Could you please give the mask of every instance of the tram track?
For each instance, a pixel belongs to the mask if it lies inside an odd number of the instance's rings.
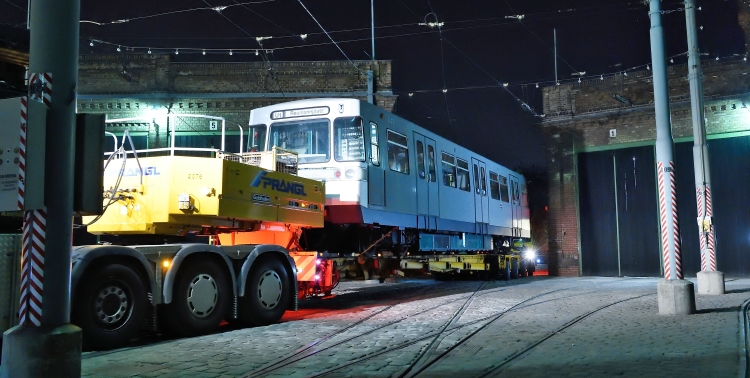
[[[567,329],[573,326],[587,318],[603,310],[621,303],[640,298],[657,295],[653,293],[630,297],[600,306],[595,309],[575,317],[553,331],[549,332],[545,335],[521,350],[507,357],[503,362],[480,374],[475,378],[481,378],[495,376],[503,370],[507,366],[517,359],[530,353],[533,349]]]
[[[750,371],[750,347],[748,338],[750,315],[750,299],[746,299],[742,304],[738,313],[739,322],[740,328],[739,332],[741,353],[740,354],[740,368],[738,376],[741,378],[747,378]]]
[[[541,297],[577,288],[569,287],[555,290],[536,295],[518,302],[503,310],[484,317],[461,324],[455,324],[451,327],[442,328],[438,331],[432,331],[415,339],[392,346],[377,352],[365,355],[341,365],[312,374],[307,377],[317,377],[329,375],[344,368],[361,363],[379,356],[405,348],[429,339],[433,340],[408,366],[400,370],[394,377],[403,378],[409,378],[417,376],[448,355],[452,351],[470,339],[482,330],[508,313],[549,302],[564,299],[568,300],[575,296],[583,296],[598,292],[595,290],[573,295],[569,295],[562,298],[554,298],[541,302],[527,303]],[[446,336],[463,328],[480,324],[478,328],[463,337],[433,358],[428,358],[430,354],[435,352],[440,343],[433,342],[439,338],[442,341]],[[490,293],[486,291],[475,297]]]
[[[289,354],[263,366],[246,376],[249,378],[263,376],[295,363],[351,341],[373,333],[413,317],[456,302],[461,300],[461,298],[452,300],[432,306],[414,313],[396,319],[382,325],[378,328],[365,331],[348,337],[325,347],[311,350],[316,346],[337,336],[341,336],[378,315],[382,314],[409,300],[413,300],[419,297],[444,291],[453,291],[464,288],[456,288],[452,287],[441,290],[435,290],[428,292],[424,292],[409,296],[397,302],[387,306],[359,320],[345,326]],[[483,281],[473,292],[461,308],[467,308],[466,304],[488,283]]]
[[[365,355],[341,365],[309,375],[308,378],[319,377],[325,376],[347,367],[352,366],[379,356],[402,349],[429,339],[434,339],[442,335],[446,335],[462,328],[478,324],[476,323],[487,322],[480,329],[497,320],[509,312],[514,310],[518,310],[521,305],[537,298],[569,289],[565,288],[543,293],[526,299],[516,303],[500,312],[461,324],[455,324],[451,327],[441,329],[440,332],[432,331],[414,339],[398,344],[391,346],[380,351]],[[398,373],[397,377],[415,376],[435,362],[421,358],[417,358],[414,362]],[[472,332],[472,336],[477,332]],[[432,342],[431,345],[437,345]]]

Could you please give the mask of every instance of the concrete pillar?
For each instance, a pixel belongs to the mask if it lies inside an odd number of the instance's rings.
[[[698,271],[697,276],[698,294],[705,295],[721,295],[725,293],[725,289],[724,274],[719,271]]]
[[[68,324],[60,326],[25,327],[17,326],[5,332],[3,336],[3,343],[2,364],[0,368],[0,378],[69,377],[81,377],[81,329],[75,326]]]
[[[685,280],[662,280],[657,285],[659,315],[687,315],[695,313],[696,310],[694,292],[694,286],[692,282]]]

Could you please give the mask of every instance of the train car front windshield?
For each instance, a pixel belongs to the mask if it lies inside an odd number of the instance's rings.
[[[330,158],[330,151],[329,144],[330,136],[329,132],[330,128],[330,124],[328,119],[315,119],[311,120],[292,121],[272,123],[270,129],[270,145],[296,152],[298,155],[298,163],[300,164],[329,162]]]
[[[330,134],[330,119],[315,119],[272,123],[270,129],[270,145],[297,152],[299,164],[322,163],[329,162],[331,157],[330,140],[333,139],[333,159],[338,162],[365,162],[365,150],[363,122],[361,117],[355,116],[353,117],[341,117],[333,120],[333,138]]]

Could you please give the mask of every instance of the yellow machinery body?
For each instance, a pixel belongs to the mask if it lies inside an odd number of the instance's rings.
[[[143,157],[141,159],[111,160],[104,179],[105,197],[109,197],[109,203],[102,217],[88,227],[88,231],[95,234],[167,234],[171,235],[210,230],[215,233],[233,230],[240,230],[265,232],[287,231],[292,227],[323,227],[324,189],[322,183],[289,174],[222,158],[178,156]],[[83,223],[90,222],[93,218],[86,218]]]

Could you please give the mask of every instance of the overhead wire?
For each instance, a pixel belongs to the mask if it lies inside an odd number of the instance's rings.
[[[495,23],[491,24],[454,28],[443,26],[441,32],[451,32],[481,28],[510,26],[518,24],[517,20],[511,22]],[[235,48],[214,49],[198,47],[180,47],[180,49],[189,50],[196,52],[201,52],[204,50],[211,52],[227,52],[231,50],[235,52],[253,52],[259,49]],[[316,47],[326,45],[335,44],[332,42],[322,42],[320,43],[310,43],[302,45],[279,47],[263,50],[288,50],[309,47]],[[429,33],[429,31],[423,32],[402,33],[393,35],[379,35],[376,39],[403,37]],[[369,36],[365,38],[357,38],[337,41],[336,44],[359,42],[372,39]],[[133,48],[160,50],[174,50],[174,47],[131,46]],[[359,29],[347,29],[335,31],[327,31],[330,40],[331,35],[335,33],[346,32],[351,32],[370,29],[361,28]],[[407,26],[416,26],[413,24],[400,24],[396,25],[382,26],[375,27],[378,29],[395,28]],[[535,21],[544,21],[550,19],[573,17],[577,15],[556,16],[552,17],[534,20]],[[451,24],[473,22],[491,19],[481,19],[452,21]],[[228,38],[224,37],[216,38],[184,38],[189,40],[212,39],[242,39],[240,38]],[[272,36],[273,39],[297,38],[300,36],[294,35],[288,36]],[[303,34],[309,37],[323,33],[317,33],[310,32]],[[590,8],[576,8],[568,11],[581,10],[585,10]],[[182,38],[164,38],[160,37],[157,39],[184,39]],[[529,29],[530,33],[539,38],[538,35]],[[554,13],[558,12],[542,12],[538,14]],[[629,6],[634,3],[628,3],[624,5]],[[406,7],[410,12],[414,13],[410,8]],[[109,43],[112,45],[123,45],[121,44]],[[534,14],[525,15],[526,18]],[[614,11],[621,11],[621,9],[611,10]],[[143,38],[129,38],[132,39],[145,39]],[[528,29],[528,25],[522,25]],[[712,2],[723,1],[721,0],[716,0]],[[606,13],[606,12],[595,13],[595,14]],[[590,7],[593,9],[599,7]],[[549,49],[550,47],[544,44]]]
[[[299,37],[293,33],[285,28],[265,17],[259,13],[251,9],[244,4],[237,2],[237,0],[232,0],[243,8],[252,13],[258,17],[284,31],[288,33],[290,35],[288,36],[284,36],[278,38]],[[324,51],[323,50],[316,46],[315,47],[315,48],[320,51]]]
[[[263,52],[261,57],[268,67],[269,73],[271,77],[276,84],[279,91],[281,93],[283,98],[287,98],[285,93],[278,82],[278,79],[273,66],[266,52],[263,48],[262,40],[268,38],[259,37],[255,37],[248,32],[243,28],[223,14],[221,10],[216,12],[249,37],[254,38],[256,42],[260,47]],[[202,1],[212,8],[212,5],[206,0]],[[257,55],[259,50],[255,49]],[[230,48],[230,54],[233,52]]]
[[[330,35],[326,30],[302,2],[301,0],[298,0],[299,3],[320,28],[337,48],[347,60],[358,72],[366,77],[367,75],[356,65],[355,65],[343,50]]]
[[[215,11],[220,13],[225,9],[236,6],[251,4],[258,4],[272,2],[277,0],[260,0],[256,1],[238,3],[231,5],[214,7],[207,3],[210,7],[201,7],[165,12],[143,16],[134,17],[130,18],[111,21],[101,22],[90,20],[80,20],[79,23],[87,23],[102,26],[125,23],[127,22],[158,17],[169,15],[204,10],[208,10]]]
[[[464,133],[461,133],[455,125],[450,110],[446,87],[447,85],[445,73],[445,65],[442,30],[442,24],[435,13],[430,0],[426,0],[431,11],[422,18],[425,25],[430,25],[427,21],[428,16],[432,15],[435,19],[435,24],[437,28],[438,35],[440,42],[441,72],[442,72],[442,92],[446,110],[446,114],[449,126],[454,130],[464,144],[466,144]]]

